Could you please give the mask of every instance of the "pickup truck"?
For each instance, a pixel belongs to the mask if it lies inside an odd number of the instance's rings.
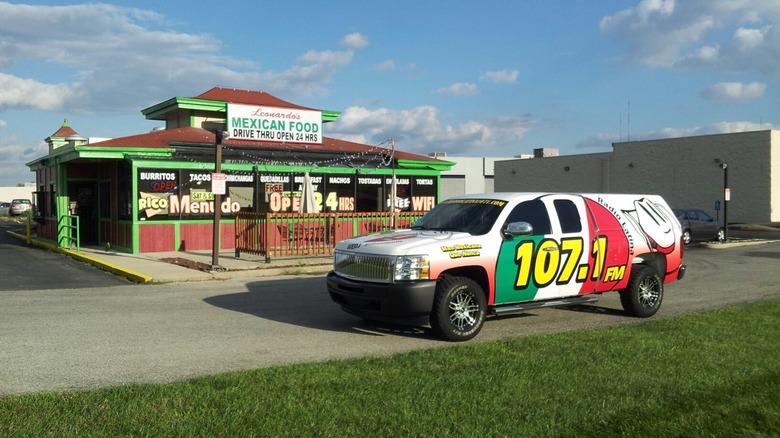
[[[684,277],[682,230],[679,222],[665,201],[658,195],[535,193],[483,193],[456,197],[441,202],[413,224],[410,229],[388,231],[346,239],[337,243],[334,255],[334,269],[326,275],[329,296],[346,311],[370,321],[380,321],[419,326],[429,325],[435,334],[448,341],[466,341],[478,335],[488,315],[501,315],[535,308],[582,304],[596,301],[599,293],[618,291],[623,309],[634,317],[650,317],[658,311],[664,295],[664,285]]]

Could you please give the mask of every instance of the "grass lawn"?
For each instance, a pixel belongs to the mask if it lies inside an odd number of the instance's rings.
[[[172,384],[134,385],[93,391],[37,394],[0,398],[0,436],[331,436],[335,437],[440,436],[780,436],[780,300],[773,301],[664,320],[652,320],[620,327],[487,342],[475,342],[387,357],[285,366],[215,376]]]

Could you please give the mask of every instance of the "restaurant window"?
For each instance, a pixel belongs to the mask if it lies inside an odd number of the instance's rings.
[[[130,163],[123,161],[119,161],[117,168],[117,216],[119,220],[132,220],[132,179],[133,177]]]
[[[47,211],[43,214],[46,216],[50,216],[55,215],[57,210],[56,207],[56,197],[55,184],[51,183],[49,187],[48,199],[48,203]]]

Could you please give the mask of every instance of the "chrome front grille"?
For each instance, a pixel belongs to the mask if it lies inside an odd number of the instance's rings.
[[[334,257],[334,269],[336,273],[344,277],[357,280],[376,282],[391,282],[393,278],[393,272],[395,261],[395,256],[365,255],[339,251],[336,251]]]

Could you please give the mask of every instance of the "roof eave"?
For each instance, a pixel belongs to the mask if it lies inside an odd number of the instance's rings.
[[[208,111],[213,112],[226,112],[227,108],[227,102],[190,98],[176,97],[166,101],[145,109],[141,111],[147,120],[166,120],[165,115],[170,112],[179,109]]]
[[[159,104],[146,108],[141,111],[147,120],[166,120],[166,114],[178,109],[208,111],[226,113],[228,102],[190,98],[175,97]],[[336,111],[326,110],[321,111],[322,122],[332,122],[338,119],[341,113]]]
[[[338,119],[338,118],[341,114],[340,112],[334,111],[328,111],[324,110],[321,112],[322,116],[322,122],[332,122]]]
[[[169,158],[175,153],[175,149],[169,148],[98,148],[86,146],[76,146],[70,148],[59,150],[24,164],[32,170],[35,170],[47,166],[47,163],[53,161],[59,163],[64,163],[80,159],[124,159],[130,156],[139,156],[159,158]]]
[[[89,158],[112,159],[123,159],[128,156],[134,156],[141,155],[149,157],[166,158],[171,157],[176,150],[169,148],[121,148],[101,147],[77,146],[78,158]]]
[[[456,163],[446,161],[436,160],[418,160],[398,159],[397,162],[398,166],[409,169],[426,169],[442,171],[446,171],[451,169]]]

